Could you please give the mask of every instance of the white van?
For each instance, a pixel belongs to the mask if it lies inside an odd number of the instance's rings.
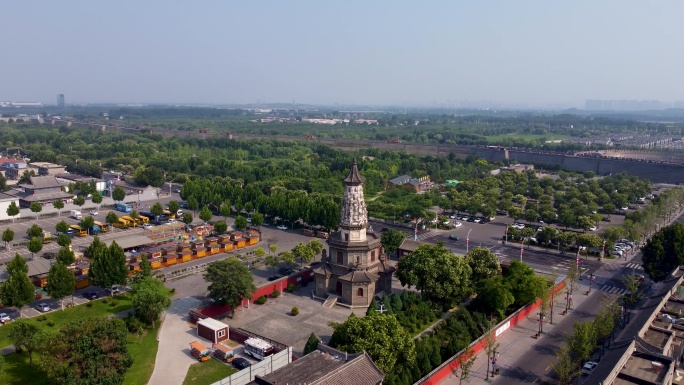
[[[70,213],[70,217],[71,217],[78,220],[82,220],[82,215],[80,211],[78,210],[71,210]]]

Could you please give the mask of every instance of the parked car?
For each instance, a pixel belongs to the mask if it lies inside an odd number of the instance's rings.
[[[582,373],[587,375],[591,373],[596,367],[598,364],[598,363],[591,361],[589,361],[585,363],[582,368]]]
[[[477,217],[473,219],[473,222],[476,223],[480,223],[482,222],[482,218]]]
[[[92,216],[98,215],[100,213],[96,210],[92,210],[88,213]]]
[[[148,223],[144,223],[142,227],[144,228],[142,229],[151,229],[152,227],[152,225]]]
[[[240,357],[236,358],[232,361],[232,366],[236,369],[241,370],[251,366],[250,362],[244,358]]]
[[[4,323],[3,324],[7,323],[11,321],[11,319],[9,315],[5,313],[0,313],[0,323]]]
[[[287,230],[288,229],[287,226],[283,225],[279,225],[278,227],[277,225],[277,229],[283,230]]]
[[[269,277],[268,276],[268,281],[274,281],[282,277],[278,275],[274,275]]]
[[[122,291],[120,287],[115,285],[110,288],[110,293],[111,291],[112,295],[117,295],[121,293]]]
[[[462,222],[456,222],[452,225],[457,228],[462,226]]]
[[[246,218],[246,221],[249,223],[253,222],[252,221],[252,219],[253,218],[250,217]]]
[[[97,299],[99,297],[97,293],[95,292],[88,292],[90,293],[85,293],[84,296],[86,299],[93,300]]]
[[[453,214],[448,217],[451,219],[456,219],[456,216],[457,215]]]
[[[290,275],[291,274],[295,271],[289,268],[280,268],[279,271],[280,274],[284,276]]]
[[[596,231],[597,229],[597,227],[595,226],[591,226],[589,229],[589,231]]]
[[[41,255],[42,258],[50,260],[55,258],[56,257],[55,253],[51,252],[46,252]]]
[[[50,306],[48,304],[44,303],[40,303],[37,307],[37,311],[38,310],[42,312],[47,312],[51,310]]]
[[[629,209],[628,206],[622,206],[621,209],[623,211],[627,211]]]

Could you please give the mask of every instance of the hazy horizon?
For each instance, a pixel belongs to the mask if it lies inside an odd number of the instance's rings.
[[[71,1],[34,3],[14,1],[3,5],[2,74],[0,101],[36,101],[55,105],[57,93],[65,93],[67,103],[218,104],[297,103],[320,105],[389,105],[446,106],[469,101],[521,107],[583,107],[586,99],[683,101],[678,67],[683,58],[679,16],[684,10],[684,3],[669,1],[650,3],[631,1],[592,2],[584,0],[570,3],[512,2],[423,2],[419,3],[373,2],[320,3],[308,1],[261,3],[150,1],[145,2],[87,3]]]

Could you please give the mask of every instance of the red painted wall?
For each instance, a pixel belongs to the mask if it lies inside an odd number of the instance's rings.
[[[450,358],[437,368],[415,384],[434,385],[439,384],[453,373],[453,371],[458,369],[461,366],[457,360],[460,354],[457,354]],[[511,322],[508,328],[499,335],[502,335],[511,328],[519,323],[523,320],[531,313],[537,310],[541,304],[541,300],[538,300],[521,309],[494,327],[495,332],[507,322]],[[472,351],[476,355],[484,349],[486,343],[485,338],[481,337],[473,343],[468,349]],[[563,289],[565,285],[564,279],[553,288],[554,293]]]

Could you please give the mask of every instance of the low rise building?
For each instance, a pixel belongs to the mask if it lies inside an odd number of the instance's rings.
[[[66,172],[66,166],[61,165],[48,162],[33,162],[28,164],[29,168],[35,171],[36,175],[40,176],[44,176],[62,174]]]
[[[60,182],[53,176],[32,176],[28,184],[19,184],[20,190],[12,190],[9,194],[19,199],[20,208],[28,208],[32,202],[37,202],[44,205],[51,204],[57,200],[68,201],[72,199],[73,195],[64,191],[64,184]]]
[[[0,165],[3,171],[5,178],[9,181],[15,181],[19,179],[25,170],[27,170],[27,164],[25,161],[18,159],[6,158],[2,158],[0,161]]]
[[[403,175],[392,179],[388,181],[386,185],[386,190],[396,186],[403,186],[414,192],[421,192],[430,190],[434,187],[434,183],[431,181],[429,176],[425,176],[418,178],[414,178],[407,175]]]
[[[379,369],[365,352],[354,354],[345,353],[320,343],[317,350],[283,367],[263,376],[257,375],[250,385],[275,385],[298,384],[321,385],[381,385],[384,379],[384,373]]]
[[[587,384],[620,385],[625,384],[684,384],[682,364],[684,357],[684,304],[683,271],[677,268],[671,275],[657,285],[654,293],[649,293],[637,310],[625,310],[621,322],[626,324],[618,334],[597,366],[582,383]]]
[[[5,220],[20,218],[21,217],[21,213],[14,217],[10,217],[7,213],[7,210],[13,201],[18,207],[20,204],[19,200],[17,197],[4,193],[0,193],[0,221]]]
[[[67,185],[77,182],[88,183],[94,182],[96,190],[102,195],[104,194],[107,188],[107,183],[102,179],[91,177],[70,173],[60,173],[55,175],[58,181],[63,183]],[[75,193],[74,191],[70,191],[68,192]]]

